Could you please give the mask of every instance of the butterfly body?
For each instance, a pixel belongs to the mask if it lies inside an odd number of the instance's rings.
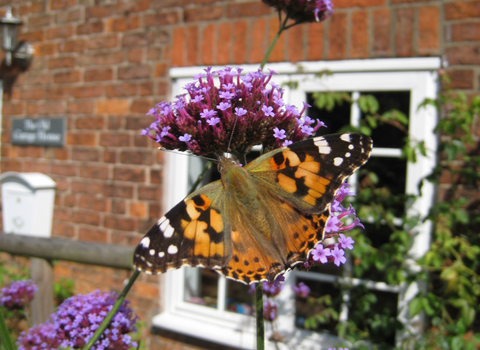
[[[330,215],[330,204],[346,177],[350,175],[368,159],[372,147],[370,138],[360,134],[338,134],[306,140],[264,154],[244,167],[239,166],[234,160],[222,157],[219,161],[220,180],[211,183],[194,192],[174,207],[152,227],[135,251],[134,262],[136,268],[148,273],[159,273],[184,265],[210,267],[229,278],[245,283],[261,281],[273,281],[277,275],[294,266],[307,260],[309,251],[324,237],[326,223]]]

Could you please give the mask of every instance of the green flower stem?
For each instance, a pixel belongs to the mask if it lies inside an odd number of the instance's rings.
[[[267,51],[265,54],[263,61],[261,63],[260,67],[263,71],[264,66],[265,66],[270,55],[274,47],[280,36],[283,31],[283,27],[282,25],[274,38]]]
[[[98,339],[108,326],[120,307],[130,289],[140,273],[140,271],[136,270],[135,271],[129,280],[128,284],[124,288],[118,297],[113,307],[101,324],[92,337],[82,350],[89,350]]]
[[[0,307],[0,336],[1,334],[0,340],[0,344],[3,343],[5,347],[6,350],[13,350],[17,349],[14,346],[9,334],[3,315],[2,309]]]
[[[255,294],[256,316],[256,329],[257,337],[256,335],[257,345],[257,350],[264,350],[265,344],[265,339],[264,320],[263,313],[264,315],[263,306],[263,285],[261,281],[255,285]]]

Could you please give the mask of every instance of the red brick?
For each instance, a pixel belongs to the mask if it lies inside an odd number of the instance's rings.
[[[186,34],[187,32],[186,41],[187,47],[189,48],[186,52],[186,66],[193,66],[198,65],[199,49],[199,39],[198,26],[194,25],[186,28]]]
[[[44,90],[39,88],[30,88],[32,89],[28,89],[20,90],[19,99],[24,100],[39,100],[44,98]]]
[[[84,39],[73,39],[75,40],[61,41],[58,45],[58,50],[63,53],[66,52],[81,52],[83,51],[85,47],[85,43],[86,43]]]
[[[227,18],[253,17],[257,17],[267,15],[271,13],[272,9],[268,6],[258,1],[253,2],[247,2],[235,4],[231,4],[227,5]]]
[[[447,20],[451,20],[471,18],[476,18],[480,17],[480,1],[468,1],[462,0],[457,2],[446,3],[444,8],[445,18]]]
[[[47,35],[48,39],[61,39],[68,38],[72,36],[74,32],[74,27],[71,25],[67,25],[65,26],[61,26],[49,29],[47,32]]]
[[[157,62],[154,69],[154,77],[168,77],[168,68],[169,68],[167,64],[162,62]]]
[[[27,103],[26,107],[26,111],[27,115],[31,116],[38,115],[54,115],[61,114],[65,112],[65,105],[64,101],[45,101],[45,100],[39,103],[37,102]]]
[[[117,199],[112,199],[112,207],[111,212],[114,214],[125,214],[126,212],[126,205],[125,200]]]
[[[281,35],[275,45],[268,59],[268,62],[280,62],[285,60],[285,41],[286,35]],[[277,33],[278,29],[278,18],[273,18],[269,20],[269,28],[268,45],[270,45]]]
[[[143,33],[137,33],[129,34],[131,33],[126,33],[123,35],[122,44],[123,47],[142,46],[145,46],[151,43],[148,39],[147,34],[142,32]]]
[[[161,207],[158,203],[149,203],[149,208],[148,210],[150,219],[156,219],[160,218],[163,213]]]
[[[162,192],[161,186],[156,185],[158,186],[139,186],[138,191],[138,198],[141,200],[158,201],[159,198],[161,198]]]
[[[17,157],[25,157],[38,158],[42,157],[43,151],[41,148],[32,146],[26,146],[24,147],[14,147],[18,150],[17,154]]]
[[[105,150],[104,153],[103,161],[106,163],[116,163],[117,161],[117,152],[109,150]]]
[[[141,218],[147,218],[147,207],[146,203],[138,202],[131,202],[129,206],[129,216]]]
[[[95,179],[100,180],[105,180],[109,178],[109,170],[107,166],[103,165],[82,165],[79,169],[79,176],[82,177]]]
[[[372,51],[375,56],[385,57],[391,55],[390,39],[390,10],[387,8],[377,10],[373,11],[373,40]]]
[[[105,125],[105,119],[102,117],[85,117],[81,118],[77,118],[76,122],[75,123],[75,127],[78,129],[94,129],[96,130],[103,129]],[[78,102],[81,103],[86,103],[84,102]]]
[[[106,215],[105,218],[105,222],[104,224],[106,228],[109,228],[117,230],[126,231],[136,231],[136,220],[122,216],[116,215]]]
[[[118,132],[123,128],[124,124],[124,118],[114,117],[109,117],[108,119],[108,123],[107,128],[110,130],[115,130],[117,133],[118,136],[119,134]]]
[[[184,65],[185,49],[185,28],[181,27],[177,27],[173,29],[172,48],[172,55],[171,59],[172,63],[172,66],[180,66],[180,67]]]
[[[95,22],[90,22],[79,24],[77,27],[77,35],[87,35],[95,33],[99,33],[103,31],[104,29],[104,25],[102,21],[99,21]]]
[[[66,141],[67,145],[89,146],[96,146],[96,135],[93,133],[77,133],[69,132],[66,137]]]
[[[206,65],[214,65],[214,56],[213,56],[215,45],[215,25],[216,24],[212,23],[205,26],[202,31],[201,38],[201,53],[200,51],[201,56],[200,61],[201,59],[201,64]]]
[[[103,192],[103,187],[104,189],[103,183],[100,183],[89,180],[83,179],[81,180],[72,180],[71,186],[72,188],[72,192],[77,193],[81,193],[98,194]]]
[[[266,19],[260,18],[256,20],[251,24],[251,30],[249,34],[248,42],[250,43],[250,50],[248,58],[248,63],[258,63],[262,61],[264,55],[264,51],[267,44],[266,39]]]
[[[115,65],[124,61],[125,52],[121,51],[109,51],[111,52],[100,53],[96,53],[85,55],[80,56],[77,61],[79,65],[83,66],[104,65]]]
[[[418,9],[418,26],[417,49],[419,53],[431,53],[439,48],[439,28],[440,24],[439,19],[439,6],[425,6]]]
[[[128,49],[127,56],[128,62],[133,63],[139,63],[143,62],[144,52],[144,48],[143,48],[137,47],[139,48],[133,48],[129,50]]]
[[[78,236],[79,240],[84,241],[103,243],[108,243],[108,230],[98,228],[86,227],[80,227],[79,230]]]
[[[145,11],[149,9],[151,5],[151,0],[136,0],[135,2],[123,3],[119,4],[124,12],[132,13]]]
[[[46,73],[37,73],[33,72],[28,74],[28,76],[25,76],[24,84],[27,85],[43,85],[51,83],[51,75]]]
[[[46,5],[44,1],[36,1],[38,2],[33,2],[29,4],[21,5],[18,10],[19,11],[19,15],[22,16],[33,13],[37,13],[44,12],[45,10],[45,5]]]
[[[60,237],[73,238],[75,234],[74,226],[72,224],[68,224],[68,223],[64,224],[56,223],[54,222],[52,226],[52,236],[56,237]],[[55,276],[59,276],[58,267],[58,265],[55,265],[55,269],[54,272]]]
[[[131,65],[133,66],[121,67],[118,70],[118,79],[123,80],[141,79],[148,78],[151,76],[151,66],[149,65]]]
[[[347,27],[347,18],[345,14],[341,13],[336,13],[335,16],[332,16],[329,21],[328,40],[328,50],[327,55],[328,59],[333,60],[337,60],[346,58],[346,49]]]
[[[352,12],[351,19],[349,58],[367,58],[369,55],[369,30],[368,12],[363,10]]]
[[[158,12],[153,15],[146,15],[144,18],[144,25],[147,27],[159,27],[173,25],[179,23],[181,20],[181,13],[177,10],[172,11],[166,11]]]
[[[66,99],[70,96],[71,90],[71,89],[66,87],[62,87],[52,86],[53,87],[49,87],[45,88],[45,98],[50,100],[55,99]]]
[[[247,59],[246,52],[247,42],[248,26],[246,20],[239,20],[234,22],[233,27],[233,52],[232,63],[238,64],[242,64],[246,62],[246,57]]]
[[[89,39],[87,43],[87,48],[90,50],[100,50],[109,48],[113,48],[119,46],[119,41],[118,34],[107,34],[109,35],[105,35],[95,36]]]
[[[76,1],[74,0],[51,0],[50,3],[50,9],[53,10],[65,9],[69,7],[72,7],[76,5]]]
[[[109,85],[105,86],[105,93],[106,97],[110,98],[115,97],[129,97],[137,94],[137,87],[135,84],[129,83],[122,83],[118,82],[117,84],[113,85]]]
[[[94,149],[90,148],[74,148],[72,151],[72,160],[81,161],[98,162],[100,159],[100,155],[99,150]]]
[[[153,104],[152,100],[147,98],[148,99],[136,99],[132,101],[132,104],[130,109],[131,113],[138,113],[143,115],[147,112],[152,108],[154,104]]]
[[[29,16],[28,23],[28,27],[30,28],[43,27],[49,26],[51,24],[52,16],[51,16],[44,13],[34,16]]]
[[[115,133],[108,134],[103,132],[100,136],[100,145],[106,147],[126,147],[130,145],[130,135]]]
[[[70,165],[62,163],[63,164],[51,164],[50,172],[53,174],[65,176],[76,176],[77,171],[77,167],[73,165]]]
[[[43,29],[39,30],[38,30],[27,32],[22,33],[18,35],[18,40],[25,40],[31,43],[34,42],[43,41],[45,37],[45,33]]]
[[[68,71],[54,74],[54,83],[58,84],[73,83],[80,82],[81,80],[81,75],[80,71],[76,70],[70,70]]]
[[[87,20],[93,18],[104,18],[112,16],[115,12],[116,10],[114,5],[104,5],[89,7],[85,9],[85,19]]]
[[[139,27],[140,23],[139,17],[124,17],[126,18],[112,19],[108,19],[107,22],[107,31],[118,32],[124,32],[135,29]]]
[[[50,164],[48,163],[40,163],[36,158],[35,160],[31,162],[27,161],[23,162],[23,171],[26,172],[32,172],[49,173],[50,171]]]
[[[227,22],[223,22],[218,25],[217,30],[217,55],[216,60],[217,64],[224,65],[230,63],[230,56],[232,49],[232,30],[231,23]]]
[[[472,89],[474,80],[474,71],[470,69],[460,69],[456,70],[448,70],[448,76],[451,81],[449,87],[453,89]]]
[[[101,100],[97,101],[97,105],[96,109],[98,114],[112,114],[123,115],[128,113],[129,109],[129,101],[124,99],[111,99],[107,100]]]
[[[288,60],[293,63],[304,60],[304,42],[303,44],[305,26],[295,26],[287,31],[288,39]]]
[[[413,41],[414,29],[414,8],[400,8],[395,10],[394,14],[395,32],[394,41],[395,55],[402,57],[409,57],[414,55]]]
[[[72,88],[72,96],[75,98],[87,98],[98,97],[102,95],[103,93],[103,88],[101,85],[95,84],[97,85],[83,85],[79,87]]]
[[[56,49],[55,44],[51,43],[38,43],[33,45],[35,52],[35,56],[48,56],[53,55],[56,51]]]
[[[108,211],[108,201],[107,199],[103,197],[99,197],[98,195],[91,195],[83,194],[78,196],[78,207],[80,208],[93,210],[103,212]]]
[[[2,157],[1,162],[1,167],[2,171],[6,172],[7,171],[12,171],[21,172],[22,170],[22,168],[21,163],[16,160],[12,159],[3,159]]]
[[[48,69],[71,68],[75,67],[75,58],[73,57],[59,57],[57,58],[50,58],[48,62]]]
[[[115,168],[114,169],[113,176],[114,180],[118,181],[139,182],[144,182],[146,177],[145,175],[145,171],[144,169],[134,168],[121,168],[117,167]]]
[[[162,182],[162,174],[161,170],[153,169],[151,169],[150,172],[150,182],[153,184],[161,184]]]
[[[456,23],[451,25],[451,41],[455,42],[462,41],[480,41],[480,23],[476,22],[471,23]]]
[[[153,164],[152,153],[151,151],[122,151],[120,154],[120,162],[124,164],[130,164],[149,165]]]
[[[377,6],[381,6],[386,4],[386,0],[336,0],[334,3],[334,9],[362,7],[363,8]],[[390,1],[394,1],[396,0],[392,0]],[[419,0],[414,0],[417,1]]]
[[[207,7],[187,9],[184,12],[184,21],[188,23],[189,22],[196,22],[216,20],[220,19],[223,13],[223,6],[209,6]]]
[[[89,225],[98,226],[100,225],[100,215],[99,213],[87,210],[77,210],[72,213],[71,217],[71,221],[75,223],[81,224],[85,224]]]
[[[324,59],[324,43],[325,39],[324,30],[324,22],[318,23],[311,23],[307,24],[307,60],[319,60]]]
[[[80,22],[82,13],[80,9],[73,9],[75,10],[63,11],[59,12],[55,14],[55,22],[58,23],[63,23]]]
[[[101,69],[96,69],[86,70],[84,74],[84,80],[85,82],[96,81],[103,81],[112,80],[113,78],[113,72],[111,68],[99,68]]]
[[[94,103],[91,101],[67,101],[67,113],[74,114],[90,114],[94,113]],[[77,129],[78,127],[78,119],[77,121]],[[89,118],[92,119],[94,118]]]

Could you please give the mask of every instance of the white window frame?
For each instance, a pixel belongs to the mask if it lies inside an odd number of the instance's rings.
[[[427,58],[406,58],[310,62],[269,64],[266,68],[272,69],[279,74],[273,78],[277,84],[290,81],[298,82],[298,87],[292,91],[285,86],[284,102],[301,107],[306,98],[306,93],[317,91],[411,91],[410,106],[410,133],[414,138],[425,141],[428,157],[420,157],[416,163],[408,163],[406,193],[418,195],[417,185],[420,179],[429,174],[435,164],[436,137],[434,133],[437,117],[435,109],[431,107],[417,109],[418,105],[426,98],[435,98],[437,94],[437,72],[441,67],[441,59],[434,57]],[[154,317],[152,321],[153,326],[220,344],[245,349],[254,349],[255,334],[253,318],[219,309],[214,309],[184,301],[184,268],[162,274],[161,283],[162,312]],[[338,340],[336,336],[297,329],[294,324],[295,312],[294,295],[290,287],[295,279],[293,275],[302,276],[302,271],[287,274],[284,290],[277,298],[280,305],[278,323],[279,331],[289,335],[289,345],[293,345],[298,349],[318,348],[319,344],[324,348],[337,346]],[[188,157],[167,152],[164,159],[164,171],[163,206],[164,210],[171,208],[187,195],[188,171]],[[382,282],[366,282],[367,287],[376,290],[399,292],[399,319],[408,323],[408,303],[418,291],[420,287],[416,284],[405,286],[390,286]],[[431,224],[427,222],[419,226],[407,259],[415,266],[414,259],[423,256],[430,245],[430,236]],[[172,100],[178,95],[185,92],[181,89],[186,83],[192,81],[192,77],[202,71],[204,67],[187,67],[185,68],[172,68],[169,75],[172,80]],[[425,217],[433,202],[435,187],[430,183],[425,183],[422,189],[422,194],[408,212]],[[372,156],[398,157],[400,150],[374,147]],[[225,295],[225,278],[219,278],[218,305],[224,305]],[[352,123],[356,124],[355,118],[359,116],[358,107],[353,104],[352,109]],[[323,275],[327,280],[345,282],[345,278]],[[240,66],[247,71],[257,71],[258,65]],[[355,284],[365,284],[365,281],[350,278],[347,282]],[[334,75],[325,75],[319,78],[314,75],[323,71],[329,71]],[[272,344],[267,344],[267,349],[274,348]],[[397,339],[401,340],[402,334],[397,334]],[[407,331],[416,331],[413,326]]]

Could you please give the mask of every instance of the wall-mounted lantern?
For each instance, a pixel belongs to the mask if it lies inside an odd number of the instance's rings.
[[[8,67],[12,64],[12,56],[16,59],[21,60],[21,65],[27,67],[33,56],[33,48],[28,44],[22,41],[19,45],[17,42],[17,29],[22,23],[20,19],[13,16],[10,7],[7,7],[6,13],[0,20],[0,27],[2,38],[2,48],[6,53],[5,62]]]

